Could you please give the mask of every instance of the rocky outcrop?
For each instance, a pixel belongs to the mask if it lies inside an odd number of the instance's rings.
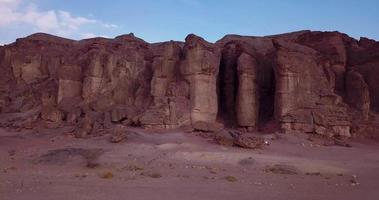
[[[141,123],[145,126],[151,127],[174,128],[186,124],[190,124],[189,115],[190,117],[189,98],[189,84],[184,79],[180,72],[181,57],[182,51],[182,43],[170,41],[172,42],[154,44],[152,48],[154,56],[152,64],[152,68],[153,74],[150,86],[151,87],[150,94],[152,97],[152,104],[140,119]]]
[[[338,32],[321,32],[302,31],[292,33],[262,37],[228,35],[215,43],[209,43],[202,38],[192,34],[186,37],[185,42],[172,41],[150,44],[130,34],[120,36],[113,39],[97,38],[75,41],[39,33],[18,40],[14,43],[0,47],[0,120],[2,126],[21,127],[25,118],[9,117],[29,112],[33,123],[27,123],[29,128],[39,120],[49,128],[70,125],[76,126],[75,133],[79,138],[109,130],[114,130],[114,126],[141,126],[147,128],[176,128],[182,126],[192,126],[195,130],[208,132],[217,131],[223,128],[240,128],[246,131],[261,131],[277,123],[281,131],[314,133],[331,136],[350,136],[355,129],[355,124],[370,124],[375,113],[379,111],[379,85],[377,77],[379,73],[379,42],[362,37],[359,41]]]
[[[300,44],[311,48],[315,50],[320,54],[318,59],[319,64],[324,68],[326,76],[329,82],[330,86],[335,92],[339,94],[343,94],[344,90],[345,83],[344,79],[347,68],[347,56],[345,44],[349,39],[346,35],[336,32],[309,32],[311,33],[300,35],[295,41]]]
[[[259,110],[259,88],[257,84],[257,77],[258,67],[255,58],[250,55],[246,53],[242,53],[238,58],[237,64],[238,82],[238,86],[236,98],[236,106],[237,124],[242,127],[250,127],[255,128],[258,126]]]
[[[211,122],[215,122],[216,120],[218,108],[217,85],[216,83],[219,70],[220,58],[220,49],[216,46],[207,42],[203,39],[194,35],[187,36],[185,45],[183,49],[184,55],[184,59],[181,66],[181,72],[185,80],[189,83],[190,93],[191,117],[191,122],[194,123],[198,121]]]
[[[314,109],[318,98],[317,94],[313,94],[315,83],[319,84],[313,79],[320,78],[320,71],[314,59],[316,52],[312,49],[293,43],[274,41],[277,48],[277,66],[275,66],[276,87],[275,102],[275,116],[277,120],[281,121],[284,129],[302,129],[306,132],[311,132],[313,128],[311,114],[312,109]]]
[[[320,65],[317,61],[317,51],[307,47],[293,43],[278,41],[276,42],[277,50],[277,65],[275,69],[277,82],[275,100],[276,119],[280,121],[284,130],[288,131],[297,130],[305,132],[315,132],[321,134],[350,136],[349,132],[350,122],[349,116],[347,112],[347,105],[343,103],[342,98],[334,93],[334,89],[328,80],[323,69],[323,65]]]
[[[349,71],[346,75],[346,97],[347,101],[351,106],[359,111],[359,115],[354,117],[359,118],[360,118],[364,120],[368,120],[370,108],[370,95],[369,88],[362,75],[357,72],[353,71]]]
[[[82,70],[80,66],[76,65],[62,65],[58,70],[58,91],[57,104],[66,98],[68,98],[81,97],[82,93],[83,86],[82,85]]]

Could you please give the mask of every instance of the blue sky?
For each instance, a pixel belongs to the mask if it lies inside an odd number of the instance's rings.
[[[221,38],[226,34],[233,34],[261,36],[307,29],[314,30],[338,30],[356,38],[363,36],[379,40],[379,0],[373,0],[253,0],[137,0],[133,1],[125,0],[110,0],[106,1],[86,0],[0,0],[0,45],[12,42],[17,38],[26,36],[35,32],[44,32],[75,39],[79,39],[97,36],[111,37],[131,32],[149,42],[154,42],[172,40],[184,40],[187,34],[194,33],[203,37],[208,40],[213,42]]]

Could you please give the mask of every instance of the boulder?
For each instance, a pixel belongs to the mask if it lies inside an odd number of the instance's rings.
[[[256,135],[250,134],[244,134],[240,132],[236,131],[229,131],[230,135],[234,138],[234,144],[239,147],[244,148],[252,149],[263,148],[264,144],[265,146],[265,142],[264,138]]]
[[[56,123],[61,122],[61,121],[63,117],[63,113],[55,107],[45,106],[44,108],[43,106],[41,113],[41,117],[43,120]]]
[[[84,138],[91,134],[93,130],[94,121],[90,118],[88,117],[84,117],[86,118],[82,119],[80,123],[75,132],[75,137],[80,138]]]
[[[196,131],[211,132],[215,132],[219,131],[224,128],[223,124],[214,122],[215,123],[206,122],[202,121],[198,121],[192,124],[193,129]]]

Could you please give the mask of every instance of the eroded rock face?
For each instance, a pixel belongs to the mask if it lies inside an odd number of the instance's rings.
[[[83,86],[82,85],[82,71],[80,66],[76,65],[62,65],[58,70],[58,96],[57,101],[58,103],[62,101],[65,98],[81,97],[82,93]]]
[[[142,124],[149,127],[172,128],[187,124],[190,124],[189,85],[184,79],[180,71],[182,48],[182,42],[171,42],[155,44],[152,47],[154,56],[152,66],[153,76],[150,85],[151,88],[150,93],[152,97],[152,103],[148,110],[144,113],[140,119]]]
[[[357,72],[353,71],[351,71],[346,74],[346,95],[347,101],[349,104],[360,112],[360,117],[365,120],[368,120],[370,108],[370,95],[369,88],[362,75]]]
[[[255,59],[250,55],[246,53],[242,53],[239,57],[237,66],[238,78],[238,88],[236,100],[236,108],[237,122],[239,126],[244,127],[253,127],[253,128],[257,127],[259,118],[259,88],[257,84],[257,80],[258,66]]]
[[[320,78],[320,71],[314,59],[316,52],[311,49],[294,43],[282,42],[276,41],[277,51],[277,64],[275,68],[276,80],[276,87],[275,104],[276,118],[279,120],[283,120],[284,123],[292,123],[294,119],[298,123],[311,124],[311,109],[315,107],[315,101],[319,98],[312,92],[316,83],[315,78]],[[308,110],[305,108],[311,108]]]
[[[347,66],[347,54],[345,44],[349,39],[346,35],[335,32],[326,32],[328,33],[320,32],[313,32],[299,36],[295,41],[300,44],[311,48],[315,50],[320,54],[318,59],[320,64],[325,71],[326,76],[329,81],[330,87],[335,90],[336,93],[342,94],[344,91],[345,81],[344,79]]]
[[[349,116],[347,112],[347,105],[343,103],[341,97],[334,93],[334,89],[328,80],[321,64],[317,62],[317,52],[310,48],[293,43],[277,41],[276,45],[278,50],[277,55],[276,78],[277,78],[276,91],[276,108],[276,118],[281,122],[283,129],[287,131],[298,130],[305,132],[315,132],[320,134],[333,135],[341,135],[348,136],[350,123]]]
[[[188,83],[190,88],[191,118],[191,122],[195,123],[198,121],[211,122],[215,122],[216,120],[218,108],[217,93],[217,78],[219,70],[220,60],[220,50],[217,46],[207,42],[203,39],[194,35],[187,36],[185,45],[183,49],[184,55],[185,57],[182,63],[181,72]]]
[[[28,123],[28,127],[40,120],[47,123],[49,127],[72,125],[76,126],[76,136],[83,137],[106,130],[114,130],[114,126],[140,126],[148,128],[174,128],[182,126],[190,126],[199,131],[213,131],[214,127],[243,128],[248,131],[264,129],[266,125],[278,123],[283,131],[316,133],[331,136],[350,136],[355,123],[367,121],[373,112],[379,112],[379,42],[363,38],[359,41],[337,32],[321,32],[301,31],[293,33],[263,37],[256,37],[229,35],[213,44],[191,33],[184,42],[167,42],[150,44],[130,34],[120,36],[113,39],[97,38],[75,41],[44,34],[35,34],[18,40],[14,43],[0,48],[0,109],[2,126],[16,127],[16,120],[26,121],[23,117],[6,119],[9,114],[32,113],[33,123]]]

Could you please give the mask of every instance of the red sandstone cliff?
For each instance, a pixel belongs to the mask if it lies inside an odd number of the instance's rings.
[[[251,130],[263,129],[269,124],[279,124],[278,129],[285,131],[297,131],[321,134],[330,136],[337,135],[347,136],[358,135],[362,132],[374,134],[376,129],[376,114],[379,110],[379,42],[363,38],[358,41],[338,32],[320,32],[303,31],[292,33],[263,37],[229,35],[213,44],[195,35],[189,35],[184,42],[167,42],[150,44],[130,34],[117,37],[113,39],[98,38],[76,41],[40,33],[32,35],[0,48],[0,122],[2,127],[29,128],[42,124],[50,128],[67,125],[77,126],[77,136],[83,136],[109,130],[116,124],[154,128],[173,128],[183,126],[192,126],[201,131],[223,126]]]

